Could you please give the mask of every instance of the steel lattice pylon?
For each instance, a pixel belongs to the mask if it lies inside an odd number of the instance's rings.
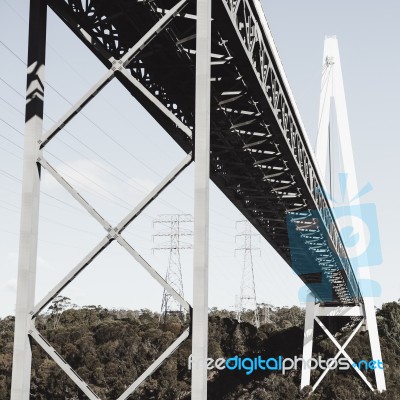
[[[246,312],[251,311],[253,315],[251,321],[256,327],[260,327],[260,321],[256,297],[256,293],[253,260],[253,251],[260,251],[260,248],[253,246],[253,238],[259,237],[259,234],[253,232],[251,225],[248,221],[244,220],[245,221],[237,221],[237,227],[243,226],[242,231],[236,236],[236,240],[241,238],[241,245],[236,248],[234,253],[241,252],[243,257],[242,275],[241,282],[239,304],[239,308],[237,314],[238,321],[241,322],[243,313]]]
[[[153,248],[153,252],[161,250],[168,251],[168,264],[165,277],[165,281],[173,287],[177,293],[184,297],[184,289],[181,262],[180,251],[193,248],[191,243],[181,240],[182,237],[189,237],[193,235],[192,229],[184,228],[184,224],[193,224],[193,217],[189,214],[166,214],[159,215],[157,219],[153,220],[153,226],[161,224],[165,228],[153,235],[153,241],[155,237],[162,237],[170,239],[165,242],[161,243],[156,247]],[[172,312],[176,312],[186,318],[185,310],[182,307],[165,289],[163,292],[162,299],[160,319],[166,319],[168,313]]]

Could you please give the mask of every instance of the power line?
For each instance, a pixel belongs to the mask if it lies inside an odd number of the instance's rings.
[[[48,86],[66,101],[71,105],[73,104],[67,100],[69,99],[67,99],[59,93],[57,89],[49,84]],[[15,92],[22,98],[24,98],[24,96],[22,95],[4,80],[0,78],[2,82],[3,82],[11,89]],[[19,57],[7,46],[4,46],[8,49],[12,51],[10,52],[20,61],[25,65],[25,62]],[[231,220],[231,218],[226,216],[218,211],[211,209],[211,211],[216,213],[230,220]],[[85,116],[97,129],[101,129],[98,125]],[[121,147],[122,145],[114,139],[111,136],[111,140],[113,140],[117,146]],[[223,234],[227,235],[229,234],[216,227],[214,228]],[[186,196],[192,198],[194,197],[189,195],[188,194],[183,192],[178,188],[176,188],[180,191]],[[139,160],[139,162],[146,166],[146,168],[149,168],[146,164]],[[160,176],[162,176],[156,172],[156,171],[150,168],[153,172]],[[214,246],[211,247],[215,248],[220,250],[222,249],[217,248]],[[104,131],[106,137],[108,133]],[[135,160],[137,158],[132,155],[132,154],[129,155],[133,156]],[[92,163],[94,161],[88,160]],[[11,107],[15,109],[15,107],[11,106]],[[115,168],[115,165],[111,167]],[[75,137],[76,140],[80,140],[78,139]],[[122,148],[125,150],[123,147]]]
[[[111,198],[103,195],[95,190],[88,190],[86,187],[85,190],[90,191],[96,193],[100,197],[107,200],[112,200],[116,204],[121,207],[125,208],[127,210],[131,211],[133,208],[133,206],[122,198],[116,195],[109,190],[104,187],[93,180],[87,177],[80,172],[75,168],[69,165],[59,158],[52,153],[48,151],[48,155],[49,154],[60,162],[65,165],[79,175],[86,179],[92,183],[96,186],[108,193],[119,201],[126,204],[128,206],[124,206],[111,199]],[[11,128],[19,134],[23,136],[22,132],[8,123],[1,118],[0,121],[5,123]],[[11,143],[23,150],[23,148],[0,133],[0,135],[4,138]],[[64,175],[76,182],[81,183],[77,180],[69,175],[64,173]],[[142,214],[151,219],[151,216],[145,213]]]
[[[163,176],[151,167],[138,158],[129,151],[122,145],[117,141],[107,132],[96,123],[83,112],[81,111],[81,115],[86,119],[101,132],[110,140],[115,144],[121,149],[146,168],[158,176],[163,178]],[[52,85],[48,82],[45,83],[65,101],[71,106],[74,105]],[[0,43],[12,54],[21,62],[26,65],[22,58],[17,55],[10,47],[0,40]],[[175,189],[182,193],[184,195],[192,199],[193,199],[193,196],[188,194],[172,183]],[[217,210],[211,209],[211,211],[231,221],[231,218],[225,215]],[[12,89],[16,92],[21,96],[22,95],[18,92],[2,79],[0,79],[4,82]],[[7,3],[11,9],[18,14],[11,6]],[[120,113],[119,113],[124,119],[129,120]],[[75,72],[77,72],[72,67],[68,64]],[[63,58],[58,52],[57,54],[62,58]],[[79,73],[78,75],[82,77]]]
[[[20,160],[24,160],[23,159],[21,156],[17,155],[16,154],[12,152],[7,149],[4,148],[0,146],[0,149],[5,152],[11,155],[12,155]]]
[[[66,130],[64,130],[68,133],[75,139],[100,158],[105,162],[120,172],[125,176],[130,179],[131,178],[125,172],[109,163],[105,158],[85,144],[73,134]],[[118,176],[119,175],[114,174],[98,164],[97,165],[101,168],[127,185],[130,186],[136,190],[140,190],[134,186],[130,182],[126,182]],[[59,138],[56,138],[74,151],[81,155],[85,158],[85,156],[78,150],[67,144],[66,142]],[[0,119],[3,122],[19,134],[23,136],[23,133],[4,120]],[[168,202],[163,199],[159,199],[164,203],[169,206],[174,208],[183,213],[183,211],[179,209],[175,206]],[[23,115],[23,113],[15,108],[8,102],[5,99],[1,98],[1,100],[17,111]],[[4,139],[10,142],[14,145],[22,149],[22,147],[16,144],[6,137],[4,135],[0,134]],[[67,164],[57,157],[50,152],[47,152],[51,155],[60,161],[67,165]],[[45,114],[48,118],[54,122],[55,120]],[[9,86],[12,87],[1,78],[0,79],[3,81]],[[13,89],[18,94],[23,97],[19,92]],[[93,160],[88,160],[89,162],[94,163]],[[141,191],[143,194],[147,192]],[[151,217],[144,213],[144,214],[151,218]],[[75,170],[77,172],[81,175],[82,174]],[[131,206],[128,202],[127,204]],[[114,142],[116,141],[112,139]]]
[[[85,230],[66,224],[59,222],[47,217],[41,216],[40,219],[45,222],[53,224],[77,231],[91,235],[95,236],[96,234],[90,231]],[[4,201],[5,200],[0,200],[0,201],[9,205],[6,207],[0,205],[0,208],[6,209],[7,211],[14,212],[19,214],[19,207]],[[9,207],[11,207],[9,206],[17,208],[16,209],[12,209],[8,208]]]
[[[126,178],[131,179],[131,177],[122,170],[117,167],[109,162],[106,158],[102,156],[69,131],[64,129],[66,133],[69,134],[83,146],[93,153],[103,161],[108,164],[126,177]],[[119,176],[113,173],[105,168],[100,164],[94,161],[95,160],[87,160],[94,164],[125,184],[141,192],[142,193],[147,194],[148,190],[141,184],[137,183],[137,185],[143,188],[144,190],[138,188],[129,182],[125,181]],[[73,151],[85,158],[85,155],[80,151],[70,145],[60,138],[56,137],[55,139],[59,141],[69,148]],[[1,100],[20,114],[23,115],[25,114],[12,105],[7,101],[4,98],[0,97],[0,101]],[[172,207],[181,212],[184,212],[175,206],[165,200],[161,199],[163,203]],[[22,135],[22,132],[18,130],[5,121],[1,119],[1,120],[18,133]],[[56,121],[46,114],[45,115],[54,122]],[[2,135],[6,140],[11,141]],[[14,142],[13,144],[17,146]],[[18,146],[19,147],[22,149],[22,147]]]
[[[101,189],[109,193],[111,196],[116,198],[126,204],[126,206],[98,192],[97,190],[85,188],[85,190],[91,193],[96,195],[98,197],[109,201],[110,200],[116,205],[125,209],[131,211],[133,207],[132,205],[110,191],[89,178],[84,176],[83,174],[63,161],[52,153],[47,152],[52,156],[81,176],[90,181]],[[7,177],[19,181],[17,182],[22,182],[20,179],[10,174],[5,171],[2,171],[3,175],[6,174]],[[81,182],[68,174],[64,173],[65,176],[76,183],[80,184]],[[22,132],[11,125],[7,123],[12,129],[22,136],[24,134]],[[152,220],[152,217],[146,213],[143,213],[143,215]],[[16,144],[7,138],[10,142],[21,149],[23,148]],[[55,200],[62,202],[59,198]],[[218,249],[216,246],[212,246],[213,248]],[[70,206],[68,203],[63,202],[64,204],[68,204]]]
[[[92,149],[90,149],[91,151],[112,167],[123,173],[126,177],[131,178],[127,174],[120,169],[116,167],[109,162],[103,157]],[[24,135],[22,132],[11,125],[7,121],[1,120],[20,135]],[[85,144],[73,134],[66,130],[64,130],[68,133],[75,139],[82,143],[86,148],[90,148]],[[163,199],[159,199],[164,203],[176,209],[178,208]],[[223,234],[228,235],[229,234],[216,227],[213,228],[217,230]],[[14,109],[16,109],[11,104],[4,99],[2,99],[4,102]],[[71,148],[79,154],[85,157],[81,152],[68,145]],[[55,121],[51,117],[45,114],[50,120]],[[56,138],[65,144],[67,144],[62,139]],[[152,217],[144,213],[142,214],[146,216],[151,219]],[[23,97],[19,92],[13,89],[17,94]],[[23,148],[13,143],[13,144],[22,149]],[[20,111],[17,111],[22,115],[24,114]],[[93,163],[92,159],[87,161]],[[118,176],[114,174],[108,171],[110,173],[115,176]],[[127,183],[122,180],[124,183],[129,184],[129,182]],[[6,140],[10,141],[7,137]],[[183,212],[182,210],[178,209],[181,212]],[[62,161],[58,157],[58,160]],[[49,151],[48,153],[52,155]],[[64,97],[61,94],[59,95]],[[8,83],[4,81],[8,85]],[[134,185],[129,185],[132,186]]]

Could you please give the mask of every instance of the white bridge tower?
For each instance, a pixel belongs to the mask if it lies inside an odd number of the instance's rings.
[[[321,304],[317,304],[314,296],[310,294],[307,300],[304,335],[303,358],[306,361],[311,359],[314,333],[314,321],[316,321],[338,349],[335,360],[342,356],[346,358],[358,374],[372,391],[376,390],[382,392],[386,390],[384,370],[380,368],[375,368],[376,389],[373,386],[347,353],[345,349],[356,334],[363,327],[368,330],[372,360],[382,360],[377,324],[371,288],[367,287],[370,280],[370,265],[358,268],[358,280],[364,283],[360,286],[364,303],[353,307],[328,307]],[[330,155],[331,131],[331,106],[334,101],[342,162],[347,178],[347,191],[352,196],[359,193],[351,139],[342,73],[339,54],[338,42],[336,36],[330,36],[325,39],[320,101],[318,133],[316,149],[316,156],[322,176],[327,184],[327,166]],[[338,316],[357,317],[362,318],[342,346],[321,321],[319,317],[336,317]],[[306,367],[302,371],[301,388],[310,385],[311,369]],[[366,247],[365,234],[361,232],[359,241],[356,245],[358,250]],[[314,391],[329,371],[326,367],[312,387]],[[355,198],[351,206],[359,207],[359,200]],[[354,218],[350,216],[351,225],[353,226]],[[359,208],[357,214],[361,214],[361,208]],[[334,205],[331,204],[334,213]]]

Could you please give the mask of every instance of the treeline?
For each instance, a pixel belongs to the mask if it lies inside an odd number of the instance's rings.
[[[100,307],[68,308],[68,300],[60,297],[46,315],[38,317],[36,326],[41,333],[102,400],[115,399],[187,328],[187,322],[180,317],[171,315],[160,321],[159,315],[148,310],[133,311],[119,310],[110,310]],[[388,390],[383,394],[372,393],[353,371],[330,371],[316,392],[309,395],[310,387],[300,392],[300,371],[294,370],[284,375],[280,372],[257,371],[247,376],[244,371],[214,370],[209,371],[208,398],[214,400],[295,400],[300,399],[321,400],[364,400],[380,399],[393,400],[400,399],[400,303],[386,303],[378,313],[378,321]],[[211,309],[209,320],[209,356],[215,359],[232,357],[237,355],[243,357],[290,357],[301,356],[302,348],[304,312],[299,307],[281,308],[266,306],[260,308],[261,327],[257,328],[248,322],[238,323],[233,314],[224,310]],[[188,339],[140,388],[131,398],[151,400],[190,400],[190,373],[187,362],[191,352],[191,343]],[[74,400],[86,398],[39,346],[32,342],[33,359],[32,370],[31,399],[50,400]],[[0,320],[0,400],[8,400],[10,395],[14,318],[8,317]],[[370,359],[368,334],[360,332],[346,349],[353,360]],[[317,338],[314,345],[314,357],[320,355],[326,359],[336,355],[336,349],[323,332],[317,330]],[[350,327],[344,322],[339,325],[331,327],[340,343],[348,336]],[[320,371],[312,371],[312,382],[319,378]]]

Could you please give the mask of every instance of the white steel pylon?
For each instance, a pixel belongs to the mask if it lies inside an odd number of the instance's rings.
[[[318,132],[316,150],[316,156],[323,178],[327,179],[327,166],[330,144],[330,126],[331,104],[333,99],[335,105],[337,125],[339,134],[340,152],[347,179],[347,193],[354,194],[359,194],[350,132],[342,73],[337,39],[334,35],[325,38],[320,100]],[[342,354],[353,366],[351,359],[344,349],[363,325],[368,329],[371,349],[372,359],[382,361],[380,345],[373,298],[369,289],[363,293],[362,286],[363,304],[353,307],[326,307],[315,303],[315,298],[310,294],[307,300],[305,326],[304,333],[303,360],[309,360],[312,356],[314,321],[318,323],[339,350],[334,359],[338,359]],[[361,317],[361,321],[353,331],[342,347],[318,318],[321,316],[327,316],[331,317],[338,316]],[[380,368],[375,368],[376,389],[380,392],[386,390],[384,370]],[[370,273],[369,266],[358,268],[358,280],[362,279],[363,283],[370,281]],[[306,367],[302,372],[301,388],[310,384],[310,369]],[[355,366],[356,371],[371,390],[375,390],[363,373]],[[326,368],[313,386],[314,391],[330,369]],[[365,249],[365,235],[361,234],[360,239],[356,245]],[[352,206],[358,206],[360,200],[356,199],[352,202]]]

